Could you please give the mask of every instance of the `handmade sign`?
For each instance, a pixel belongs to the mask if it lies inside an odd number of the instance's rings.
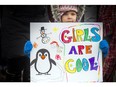
[[[31,66],[30,64],[31,70],[31,81],[34,82],[100,82],[103,80],[102,75],[102,53],[99,47],[99,44],[103,37],[102,36],[103,34],[102,23],[94,23],[90,22],[92,23],[31,23],[30,26],[30,38],[32,45],[33,43],[33,48],[31,52],[31,59],[30,57]]]

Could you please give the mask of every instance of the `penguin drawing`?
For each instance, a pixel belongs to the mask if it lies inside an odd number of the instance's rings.
[[[55,66],[56,64],[56,62],[52,59],[50,58],[50,54],[48,50],[46,49],[41,49],[37,51],[36,55],[36,59],[33,60],[30,65],[35,64],[35,69],[38,73],[38,75],[44,74],[47,75],[51,75],[49,74],[48,74],[52,68],[52,62]]]

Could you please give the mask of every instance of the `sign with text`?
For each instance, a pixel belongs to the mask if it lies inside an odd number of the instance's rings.
[[[31,52],[30,59],[31,65],[30,63],[31,71],[31,81],[34,82],[101,82],[103,81],[102,72],[102,53],[99,47],[99,44],[103,37],[103,28],[102,23],[93,23],[95,22],[87,23],[45,23],[31,22],[30,25],[30,40],[33,46],[33,48]]]

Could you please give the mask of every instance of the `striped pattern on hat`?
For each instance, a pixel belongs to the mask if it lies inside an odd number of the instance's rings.
[[[78,12],[77,13],[77,20],[78,22],[81,21],[82,16],[84,15],[85,9],[85,5],[62,5],[64,6],[60,5],[51,5],[51,9],[53,17],[56,23],[57,22],[61,22],[61,17],[64,13],[65,12],[71,10]]]
[[[62,12],[70,11],[71,10],[77,12],[77,6],[75,5],[59,5],[59,11]]]

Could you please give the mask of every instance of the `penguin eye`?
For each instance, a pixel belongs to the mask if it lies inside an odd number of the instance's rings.
[[[46,52],[45,51],[44,56],[47,56],[49,54]]]
[[[39,52],[38,55],[41,56],[42,56],[42,53]]]

